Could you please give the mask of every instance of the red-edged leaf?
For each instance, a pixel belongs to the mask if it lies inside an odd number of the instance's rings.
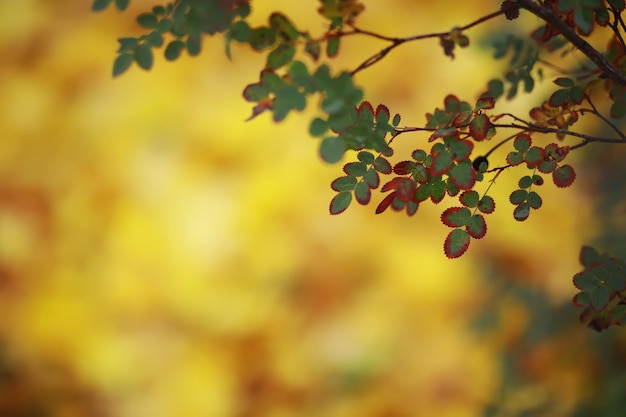
[[[489,138],[490,131],[492,130],[492,124],[489,118],[484,114],[479,114],[471,121],[469,131],[470,135],[477,141],[481,141],[485,139]]]
[[[470,237],[469,233],[465,229],[458,228],[451,231],[448,235],[445,241],[444,246],[444,251],[447,257],[451,259],[459,257],[465,253],[469,246],[470,242]]]
[[[581,291],[573,297],[573,303],[575,306],[584,308],[589,306],[589,297],[588,293]]]
[[[537,167],[538,170],[543,173],[549,173],[553,172],[556,168],[557,167],[557,163],[555,160],[551,159],[547,160],[545,159],[541,161],[540,161]]]
[[[471,238],[480,239],[485,236],[487,230],[487,226],[483,216],[480,214],[476,214],[471,217],[466,226],[466,231],[470,234]]]
[[[527,203],[523,203],[516,206],[516,207],[513,212],[513,213],[515,220],[520,221],[524,221],[529,217],[531,209]]]
[[[431,164],[430,171],[431,175],[436,176],[440,176],[448,172],[453,165],[453,162],[450,153],[446,151],[443,151],[436,154],[432,155],[433,159],[432,166]]]
[[[434,204],[437,204],[442,201],[445,196],[446,191],[447,187],[445,182],[441,181],[439,181],[432,184],[431,185],[431,190],[430,188],[431,196],[430,194],[431,200]]]
[[[432,142],[438,139],[443,138],[448,138],[456,136],[458,137],[459,133],[456,127],[440,127],[432,133],[428,140],[428,142]]]
[[[343,171],[347,174],[351,176],[358,177],[364,176],[367,171],[367,166],[365,163],[361,162],[350,162],[346,164],[345,164],[343,168]]]
[[[570,186],[574,181],[576,177],[576,174],[573,168],[569,165],[563,165],[556,169],[552,174],[554,183],[557,187],[562,188]]]
[[[401,201],[407,202],[412,200],[416,190],[416,184],[414,180],[407,178],[403,178],[404,181],[400,182],[396,190],[397,194],[396,198]]]
[[[371,198],[371,190],[368,185],[364,182],[359,182],[356,186],[354,192],[357,202],[363,205],[368,204]]]
[[[583,246],[579,255],[579,260],[582,265],[588,268],[602,262],[602,257],[598,251],[594,248],[589,246]]]
[[[455,186],[460,190],[464,190],[471,189],[475,184],[477,175],[470,162],[466,163],[460,163],[455,165],[451,168],[449,173],[450,179]]]
[[[559,162],[565,158],[569,152],[569,146],[564,146],[560,147],[554,143],[550,143],[545,148],[545,153],[551,157],[554,161]]]
[[[493,109],[495,106],[495,98],[493,97],[482,97],[477,100],[474,110],[476,111],[489,109]]]
[[[485,195],[480,201],[478,205],[478,210],[485,214],[489,214],[495,211],[495,202],[493,198],[487,195]]]
[[[384,199],[380,202],[376,209],[375,214],[379,214],[385,211],[391,204],[395,199],[396,195],[396,192],[393,192],[387,195],[386,195]]]
[[[390,117],[390,113],[388,107],[383,104],[379,104],[376,109],[375,114],[376,122],[379,124],[387,124],[389,121]]]
[[[444,106],[446,111],[449,112],[459,112],[461,109],[461,101],[455,95],[451,94],[448,94],[444,99]]]
[[[407,175],[411,173],[415,167],[415,162],[411,161],[401,161],[396,164],[393,169],[394,173],[398,175]]]
[[[372,167],[370,167],[367,171],[363,178],[364,180],[371,189],[376,189],[380,184],[380,177],[377,171]]]
[[[466,190],[460,195],[459,199],[462,204],[466,207],[473,208],[477,206],[479,202],[479,193],[473,190]]]
[[[330,214],[335,215],[339,214],[346,210],[349,206],[352,200],[352,192],[342,192],[338,194],[331,200],[329,208]]]
[[[523,162],[523,158],[524,158],[522,153],[518,151],[512,151],[507,155],[506,160],[508,165],[513,166],[514,166],[518,165]]]
[[[441,220],[444,225],[451,227],[461,227],[467,225],[471,217],[471,211],[466,207],[450,207],[443,212],[441,216]]]
[[[407,203],[406,204],[406,211],[408,216],[413,216],[417,211],[419,207],[419,204],[415,202],[411,201]]]
[[[427,199],[431,197],[431,192],[432,188],[431,184],[427,183],[421,185],[417,188],[412,201],[418,203]]]
[[[389,174],[393,171],[391,165],[386,158],[380,156],[375,159],[374,164],[374,168],[379,172],[383,174]]]
[[[357,115],[360,117],[358,118],[365,117],[373,121],[374,119],[374,110],[372,104],[368,101],[363,101],[359,106],[357,109]]]
[[[531,137],[529,135],[525,133],[520,133],[522,134],[517,135],[514,140],[514,147],[517,151],[521,152],[524,152],[530,148],[532,143]]]
[[[529,149],[525,152],[524,158],[525,162],[531,167],[536,167],[544,158],[545,156],[544,149],[534,146]]]
[[[471,119],[473,113],[470,111],[465,111],[458,113],[451,123],[452,126],[461,127],[466,126],[468,121]]]
[[[397,189],[401,182],[402,182],[407,178],[401,177],[395,177],[389,181],[382,186],[381,191],[383,193],[388,191]]]
[[[466,159],[470,156],[474,146],[473,142],[466,140],[457,140],[450,144],[450,151],[451,157],[454,161],[458,162]]]
[[[589,291],[590,304],[593,309],[597,311],[603,310],[607,305],[610,299],[610,293],[609,288],[605,285],[599,285]]]
[[[357,183],[357,178],[350,176],[345,176],[335,179],[331,184],[331,188],[335,191],[339,192],[350,191],[354,190]]]

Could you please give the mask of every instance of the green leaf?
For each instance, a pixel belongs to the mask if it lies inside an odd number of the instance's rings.
[[[431,174],[435,176],[439,176],[444,174],[449,171],[453,164],[453,162],[450,153],[444,150],[444,151],[438,153],[433,156],[433,163],[431,167]]]
[[[368,169],[366,164],[362,162],[350,162],[344,166],[344,172],[345,172],[349,175],[357,177],[361,177],[364,176]]]
[[[119,38],[118,41],[120,45],[118,51],[118,53],[133,51],[135,47],[137,47],[140,41],[136,38],[130,37],[126,37],[124,38]]]
[[[525,152],[526,151],[530,148],[532,141],[531,142],[531,137],[527,134],[520,134],[515,137],[514,142],[514,147],[517,151],[521,152]]]
[[[291,61],[295,55],[296,50],[294,46],[288,43],[281,43],[273,50],[269,53],[267,57],[266,68],[272,69],[276,69],[281,67],[285,65]]]
[[[551,106],[556,107],[562,106],[568,102],[570,97],[570,90],[568,89],[559,89],[552,94],[549,99],[549,102]]]
[[[515,220],[520,221],[524,221],[529,217],[531,209],[527,203],[521,203],[515,208],[513,213],[514,215]]]
[[[594,288],[598,286],[598,280],[591,274],[585,271],[585,272],[578,273],[574,275],[573,282],[576,288],[585,291],[589,291]]]
[[[397,127],[399,124],[401,120],[401,118],[400,114],[395,114],[392,121],[392,125],[395,127]]]
[[[182,41],[178,40],[172,40],[167,46],[164,53],[165,58],[169,61],[176,60],[180,55],[185,45]]]
[[[285,39],[291,41],[296,41],[299,36],[299,32],[293,24],[287,17],[280,13],[274,12],[269,16],[269,21],[271,28],[281,35]]]
[[[366,151],[360,151],[357,156],[360,161],[368,165],[369,165],[373,164],[375,159],[374,155],[370,152]]]
[[[470,234],[471,238],[480,239],[485,236],[487,230],[487,226],[484,217],[480,214],[476,214],[471,217],[467,223],[466,227],[466,231]]]
[[[334,215],[339,214],[346,210],[349,206],[352,200],[352,192],[341,192],[334,197],[331,201],[329,208],[330,214]]]
[[[536,192],[532,191],[530,192],[529,192],[527,197],[527,201],[530,207],[534,209],[539,209],[542,205],[542,199]]]
[[[105,9],[110,5],[111,1],[112,0],[95,0],[92,4],[92,11],[96,12],[101,11]]]
[[[572,79],[564,77],[559,77],[553,81],[555,84],[561,87],[568,87],[570,88],[575,86],[575,82]]]
[[[518,185],[521,189],[523,189],[531,187],[534,183],[532,177],[528,175],[526,175],[519,180]]]
[[[450,145],[450,149],[451,157],[453,160],[458,162],[466,159],[470,156],[474,146],[472,142],[468,140],[457,140]]]
[[[188,54],[191,56],[196,56],[200,54],[201,50],[201,37],[199,36],[189,36],[186,42],[186,46]]]
[[[309,129],[309,133],[313,136],[316,137],[324,135],[328,129],[328,122],[325,120],[318,117],[312,121]]]
[[[344,154],[347,149],[345,142],[338,137],[334,136],[332,137],[328,137],[323,140],[320,146],[320,154],[323,160],[329,163],[335,163],[341,160]]]
[[[116,8],[120,11],[125,11],[129,4],[129,0],[115,0]]]
[[[449,175],[452,182],[458,189],[463,190],[471,189],[474,185],[476,181],[476,173],[472,166],[469,162],[464,161],[453,166],[450,170]]]
[[[142,44],[136,48],[134,58],[139,67],[145,70],[149,70],[153,64],[153,56],[151,47],[147,44]]]
[[[158,22],[157,18],[154,14],[150,13],[142,13],[136,18],[137,22],[140,26],[144,28],[151,29],[156,27]]]
[[[113,69],[112,73],[113,77],[117,77],[126,71],[131,65],[134,59],[134,54],[130,53],[123,53],[118,56],[115,60],[113,65]]]
[[[390,174],[392,171],[392,167],[391,165],[386,158],[380,156],[375,159],[374,164],[374,168],[379,172],[383,174]]]
[[[338,54],[340,43],[340,38],[337,36],[335,36],[328,39],[326,47],[326,53],[329,58],[333,58],[334,57]]]
[[[363,179],[371,189],[373,189],[377,188],[380,184],[380,178],[376,170],[372,167],[370,167],[367,171],[363,177]]]
[[[465,229],[458,228],[451,231],[448,235],[445,241],[444,246],[444,251],[447,257],[451,259],[461,257],[459,256],[463,255],[468,248],[470,243],[470,237],[469,233]]]
[[[467,190],[469,191],[464,191],[459,198],[461,203],[465,206],[468,207],[472,208],[477,207],[477,206],[479,202],[479,193],[473,190]]]
[[[553,180],[556,186],[560,188],[568,187],[575,181],[576,175],[574,169],[569,165],[563,165],[556,169],[553,173]]]
[[[370,202],[371,195],[371,191],[368,185],[364,182],[359,182],[355,188],[354,193],[358,203],[364,205],[365,205]]]
[[[621,118],[625,115],[626,115],[626,104],[622,103],[614,103],[611,105],[610,114],[611,118],[612,118],[616,119]]]
[[[268,28],[264,27],[260,27],[252,30],[249,42],[252,48],[258,51],[261,51],[272,46],[275,42],[276,38],[276,35],[274,31]]]
[[[598,251],[594,248],[589,246],[583,246],[579,256],[581,264],[586,267],[590,267],[593,265],[602,261],[602,258]]]
[[[600,285],[593,288],[589,291],[590,303],[592,308],[597,311],[600,311],[604,309],[608,303],[610,297],[610,293],[608,287],[604,285]]]
[[[528,191],[523,189],[519,189],[514,191],[510,194],[510,195],[509,199],[511,203],[517,205],[522,203],[525,202],[528,196]]]
[[[444,225],[451,227],[459,227],[467,225],[471,218],[471,211],[466,207],[450,207],[443,212],[441,216],[441,220]]]
[[[487,195],[485,195],[480,201],[478,205],[478,210],[482,212],[483,213],[488,214],[492,213],[495,209],[495,202],[493,198]]]
[[[162,35],[158,32],[157,31],[153,31],[147,36],[147,40],[150,45],[156,47],[161,47],[163,44],[163,39]]]
[[[494,130],[490,120],[487,115],[483,114],[479,114],[471,121],[469,131],[471,136],[477,141],[481,141],[487,139],[495,134],[495,128]],[[491,131],[494,133],[490,135]]]
[[[352,191],[356,186],[357,182],[357,178],[348,175],[346,176],[340,177],[334,180],[331,184],[331,188],[337,192]]]
[[[314,61],[318,60],[321,53],[321,44],[319,41],[315,41],[310,39],[306,41],[305,48],[305,53],[309,55]]]
[[[229,32],[230,38],[236,41],[241,43],[245,43],[249,41],[251,37],[252,32],[250,27],[246,21],[241,20],[232,24]]]
[[[530,166],[533,167],[540,163],[544,158],[545,154],[543,150],[539,147],[533,146],[525,153],[524,158],[525,162]]]

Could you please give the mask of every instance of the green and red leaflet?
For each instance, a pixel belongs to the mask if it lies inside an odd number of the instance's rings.
[[[447,257],[451,259],[457,258],[464,254],[468,248],[470,243],[471,238],[469,234],[465,229],[461,228],[456,228],[449,233],[444,243],[444,252]]]
[[[570,186],[574,181],[576,177],[576,174],[573,168],[569,165],[563,165],[556,169],[552,174],[555,185],[560,188],[564,188]]]

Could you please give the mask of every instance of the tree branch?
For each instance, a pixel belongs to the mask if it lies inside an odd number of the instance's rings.
[[[619,71],[608,61],[604,57],[601,53],[576,33],[574,29],[563,21],[560,17],[553,12],[550,8],[542,6],[532,0],[516,0],[519,7],[526,10],[553,26],[569,41],[575,46],[601,69],[607,78],[621,85],[626,85],[626,76]]]

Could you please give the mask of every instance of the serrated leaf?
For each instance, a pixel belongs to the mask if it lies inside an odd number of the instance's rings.
[[[487,230],[487,226],[484,217],[480,214],[474,214],[469,220],[466,226],[466,231],[470,234],[471,238],[480,239],[485,236]]]
[[[449,152],[444,150],[444,151],[432,155],[433,161],[431,167],[431,174],[434,176],[440,176],[446,173],[450,170],[453,165],[453,161]]]
[[[361,205],[365,205],[368,204],[371,198],[371,190],[368,185],[364,182],[359,182],[355,188],[354,192],[356,199]]]
[[[430,196],[432,203],[436,204],[442,201],[445,196],[447,188],[446,182],[440,180],[431,182]]]
[[[115,60],[113,66],[112,77],[116,77],[120,75],[126,71],[131,65],[134,59],[134,54],[130,53],[125,53],[118,56]]]
[[[518,185],[521,189],[523,189],[531,187],[534,183],[532,177],[528,175],[526,175],[519,180]]]
[[[331,188],[337,192],[352,191],[356,187],[357,183],[357,178],[347,175],[349,176],[340,177],[334,180],[331,184]]]
[[[515,149],[520,152],[525,152],[531,147],[532,141],[531,137],[527,134],[523,133],[516,136],[513,144]]]
[[[477,206],[479,202],[479,193],[473,190],[468,190],[463,192],[459,198],[460,202],[466,207],[473,208]]]
[[[522,203],[517,206],[513,211],[514,219],[518,221],[524,221],[529,217],[531,209],[527,203]]]
[[[346,174],[356,177],[360,177],[364,176],[367,171],[367,166],[365,163],[361,162],[350,162],[345,165],[343,169]]]
[[[485,214],[489,214],[494,212],[495,210],[495,202],[493,198],[487,195],[486,195],[481,198],[481,199],[478,205],[478,210]]]
[[[574,169],[569,165],[563,165],[556,169],[552,174],[554,183],[557,187],[562,188],[570,186],[575,180],[576,176]]]
[[[525,153],[524,158],[525,162],[527,163],[529,167],[535,167],[544,159],[545,155],[543,149],[539,148],[540,147],[533,146]]]
[[[453,166],[450,170],[449,175],[450,179],[455,186],[460,190],[464,190],[471,189],[474,185],[476,181],[476,174],[470,162],[462,162]]]
[[[390,113],[388,107],[382,104],[379,104],[376,109],[375,114],[376,123],[380,125],[383,125],[388,123],[390,118]]]
[[[458,228],[451,231],[448,235],[445,241],[444,246],[444,252],[448,258],[452,259],[457,258],[464,254],[468,248],[470,243],[470,237],[469,233],[465,229]]]
[[[589,294],[586,292],[582,291],[580,292],[574,296],[573,300],[573,304],[578,307],[588,307],[589,305]]]
[[[390,174],[392,171],[392,167],[391,165],[386,158],[380,156],[379,155],[374,162],[374,166],[377,171],[383,174]]]
[[[364,180],[371,189],[377,189],[380,184],[380,178],[377,171],[372,167],[370,167],[367,171],[365,175],[363,177]]]
[[[402,175],[407,175],[412,173],[416,165],[416,163],[412,161],[401,161],[394,165],[394,166],[393,170],[395,174]]]
[[[584,272],[580,272],[574,275],[573,279],[573,283],[575,287],[579,289],[584,291],[588,291],[598,286],[597,279],[591,274],[585,271]]]
[[[512,204],[517,205],[522,203],[525,202],[528,196],[528,191],[523,189],[517,189],[519,190],[514,190],[510,195],[509,199]]]
[[[334,197],[331,201],[329,208],[330,214],[334,215],[339,214],[346,210],[349,206],[352,200],[352,192],[341,192]]]
[[[608,287],[604,285],[599,285],[589,290],[590,306],[596,311],[600,311],[604,309],[607,305],[610,297],[610,293]]]
[[[545,173],[549,173],[553,172],[556,168],[558,163],[554,160],[550,159],[548,160],[544,159],[537,164],[537,168],[540,172]]]
[[[473,118],[470,124],[469,131],[470,135],[477,141],[481,141],[489,138],[492,131],[495,133],[495,130],[492,129],[492,124],[489,118],[484,114],[480,114]]]
[[[416,189],[416,183],[412,179],[406,178],[401,178],[396,189],[396,198],[401,201],[406,202],[410,201],[413,199]]]
[[[357,158],[362,162],[368,165],[369,165],[373,164],[375,159],[374,155],[370,152],[366,151],[362,151],[357,154]]]
[[[531,208],[535,209],[539,209],[542,205],[542,199],[536,192],[532,191],[530,193],[529,191],[527,198],[527,202]]]
[[[451,227],[462,227],[467,225],[470,220],[471,216],[471,211],[466,207],[450,207],[443,212],[441,216],[441,220],[444,225]]]
[[[466,159],[470,156],[474,146],[472,141],[467,140],[458,140],[453,142],[450,146],[450,153],[453,160],[458,162]]]
[[[518,151],[511,151],[507,156],[506,160],[509,165],[514,166],[518,165],[523,162],[524,158],[524,154]]]
[[[331,163],[335,163],[341,160],[344,154],[347,149],[346,145],[344,141],[338,137],[331,136],[333,137],[328,137],[322,140],[320,147],[320,155],[325,162]]]

